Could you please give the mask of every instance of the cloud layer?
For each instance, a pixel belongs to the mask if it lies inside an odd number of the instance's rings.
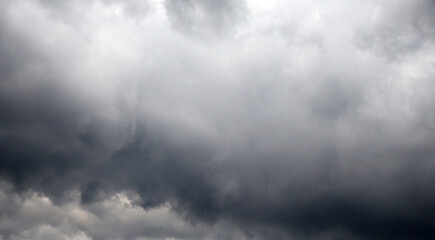
[[[221,1],[177,0],[119,1],[115,0],[83,1],[30,0],[0,1],[0,174],[2,181],[0,199],[0,235],[5,239],[363,239],[434,239],[435,183],[435,2],[430,0],[404,1],[291,1],[229,0]]]

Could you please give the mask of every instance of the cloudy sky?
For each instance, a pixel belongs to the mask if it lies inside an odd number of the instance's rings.
[[[435,239],[435,0],[129,0],[0,0],[0,240],[33,240],[112,240],[183,239],[242,240],[247,239],[298,240]]]

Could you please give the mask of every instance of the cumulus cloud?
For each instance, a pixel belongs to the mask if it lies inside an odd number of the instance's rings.
[[[435,236],[433,219],[435,196],[433,188],[434,177],[435,85],[434,2],[429,0],[407,1],[279,1],[242,0],[226,1],[168,0],[131,1],[103,0],[87,1],[20,0],[0,2],[0,175],[3,182],[0,198],[0,235],[5,239],[380,239],[431,239]]]
[[[209,226],[195,227],[188,223],[178,216],[167,206],[151,209],[147,211],[133,203],[137,195],[127,192],[118,193],[102,201],[85,205],[81,205],[77,193],[72,194],[69,202],[57,205],[44,196],[28,190],[23,196],[13,193],[8,185],[3,183],[0,201],[5,211],[2,209],[0,221],[1,225],[1,230],[5,239],[71,239],[78,240],[101,239],[168,239],[172,238],[181,239],[208,239],[228,236],[245,239],[243,233],[225,223],[218,223],[213,229]]]

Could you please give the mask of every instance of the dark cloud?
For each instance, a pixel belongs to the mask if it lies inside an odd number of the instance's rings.
[[[435,110],[434,86],[433,1],[389,3],[329,1],[290,2],[288,6],[280,1],[146,1],[74,1],[70,2],[21,0],[13,3],[0,2],[0,173],[2,182],[0,196],[0,235],[7,239],[385,239],[434,239],[435,192],[433,188],[435,164]]]

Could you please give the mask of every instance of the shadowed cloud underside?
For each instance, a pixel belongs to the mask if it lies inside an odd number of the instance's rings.
[[[72,0],[0,0],[0,239],[349,239],[435,239],[435,227],[435,2],[431,0],[364,1],[198,0]]]

